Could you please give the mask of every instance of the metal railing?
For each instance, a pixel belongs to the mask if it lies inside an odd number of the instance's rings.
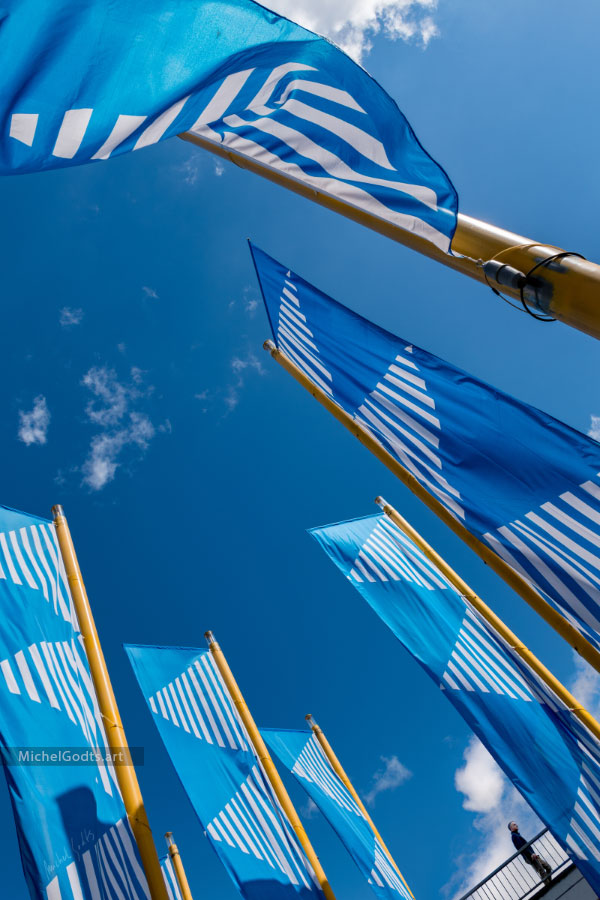
[[[550,877],[553,879],[571,866],[571,860],[546,828],[499,866],[487,877],[461,897],[460,900],[525,900],[534,896],[545,884],[542,877],[531,864],[527,863],[523,855],[523,850],[531,846],[535,853],[551,866]]]

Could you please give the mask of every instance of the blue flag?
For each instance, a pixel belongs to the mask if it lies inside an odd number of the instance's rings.
[[[170,856],[168,854],[160,859],[160,863],[168,894],[169,900],[183,900],[183,898]]]
[[[422,552],[383,514],[311,530],[313,537],[445,694],[523,796],[568,853],[597,893],[600,889],[600,745],[590,732],[454,588]]]
[[[600,444],[537,409],[520,402],[446,362],[380,328],[341,305],[255,247],[251,249],[277,346],[307,377],[363,427],[450,513],[537,589],[576,628],[600,650]]]
[[[447,252],[456,226],[457,195],[447,175],[423,148],[392,98],[360,67],[330,42],[249,0],[128,0],[124,4],[99,0],[6,0],[0,11],[0,56],[3,66],[0,106],[0,173],[26,172],[105,159],[188,131],[418,235]]]
[[[0,506],[0,756],[3,761],[16,824],[23,867],[32,900],[92,900],[125,897],[135,900],[149,900],[148,888],[120,794],[85,653],[62,562],[53,523]]]
[[[249,900],[296,900],[323,897],[311,867],[296,839],[288,820],[273,793],[210,652],[198,649],[127,645],[126,649],[143,693],[176,771],[208,838],[243,897]]]
[[[316,736],[299,730],[287,730],[261,729],[261,733],[271,750],[296,778],[329,822],[346,847],[377,896],[381,900],[411,900],[412,895],[402,877],[397,872],[394,864],[376,836],[360,808],[329,762]]]

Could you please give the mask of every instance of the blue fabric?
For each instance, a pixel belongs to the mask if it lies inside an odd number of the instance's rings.
[[[0,506],[0,753],[12,802],[24,872],[31,897],[38,900],[93,900],[123,896],[144,900],[148,896],[146,883],[111,763],[106,761],[106,740],[87,661],[69,591],[53,523]],[[20,764],[19,748],[35,750],[42,765]],[[74,765],[75,754],[93,753],[92,762]],[[51,753],[71,754],[51,765]]]
[[[355,800],[331,766],[316,737],[307,731],[261,729],[265,742],[282,763],[296,778],[329,822],[344,844],[379,900],[411,900],[412,895],[403,880],[396,871],[390,859]]]
[[[378,439],[385,449],[472,532],[528,580],[591,642],[600,647],[600,444],[550,416],[494,388],[429,353],[380,328],[332,299],[254,246],[252,252],[277,346],[324,392]]]
[[[293,898],[322,898],[322,891],[314,884],[312,870],[296,840],[288,821],[274,797],[209,651],[191,648],[126,645],[126,650],[143,693],[176,771],[208,838],[243,897],[249,900],[289,900]]]
[[[420,551],[384,514],[311,530],[313,537],[445,694],[515,786],[577,864],[596,892],[600,892],[600,749],[598,741],[456,591]]]
[[[396,103],[364,70],[330,42],[249,0],[131,0],[108,3],[102,0],[7,0],[0,12],[0,56],[2,63],[0,173],[27,172],[101,159],[144,146],[189,130],[418,234],[447,251],[456,227],[457,194],[446,174],[423,149]]]
[[[167,889],[169,900],[184,900],[181,892],[170,856],[168,854],[160,858],[160,862],[161,868]]]

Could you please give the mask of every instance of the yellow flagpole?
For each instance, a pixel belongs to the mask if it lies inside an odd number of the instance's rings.
[[[387,517],[415,543],[429,560],[442,572],[459,593],[468,601],[491,626],[574,714],[593,733],[596,738],[600,740],[600,725],[594,718],[486,604],[450,566],[398,512],[382,498],[378,497],[376,501]]]
[[[359,795],[355,789],[337,757],[324,733],[311,714],[307,714],[305,718],[320,744],[333,769],[347,789],[359,807],[371,828],[373,833],[408,890],[412,897],[415,897],[411,890],[377,828]]]
[[[58,542],[82,636],[101,715],[104,723],[108,747],[121,757],[125,757],[125,762],[114,767],[128,818],[137,844],[147,880],[152,900],[169,900],[159,860],[144,806],[139,786],[100,642],[98,636],[67,521],[62,506],[57,505],[52,508],[53,519],[56,530]]]
[[[193,900],[192,894],[189,885],[178,848],[173,839],[172,832],[166,832],[165,837],[167,843],[169,856],[172,862],[175,874],[183,900]]]
[[[452,247],[453,255],[447,254],[428,241],[391,223],[220,144],[187,132],[179,137],[325,207],[444,265],[487,285],[491,285],[520,303],[522,298],[518,288],[502,283],[502,273],[498,274],[499,282],[484,273],[482,263],[493,261],[517,270],[525,275],[531,272],[531,286],[525,288],[525,302],[536,312],[551,316],[596,338],[600,338],[600,265],[584,259],[576,253],[567,254],[560,248],[536,241],[464,215],[460,213]]]
[[[270,782],[274,792],[296,835],[314,871],[321,888],[327,900],[336,900],[317,855],[301,822],[259,731],[224,655],[212,632],[208,631],[205,635],[210,651],[254,747],[255,751]]]
[[[563,616],[547,603],[535,589],[492,550],[480,541],[461,523],[432,495],[364,428],[314,384],[301,370],[278,349],[272,341],[268,339],[263,346],[279,364],[290,374],[405,485],[514,590],[594,668],[600,672],[600,653]]]

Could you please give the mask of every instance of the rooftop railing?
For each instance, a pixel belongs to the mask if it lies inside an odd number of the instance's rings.
[[[487,877],[461,897],[460,900],[529,900],[548,884],[548,879],[553,880],[568,869],[572,864],[570,859],[546,828],[499,866]],[[533,865],[527,862],[523,852],[529,847],[551,867],[551,871],[545,880],[537,871]]]

